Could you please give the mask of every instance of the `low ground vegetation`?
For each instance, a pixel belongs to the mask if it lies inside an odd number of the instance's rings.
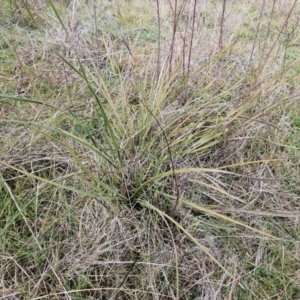
[[[299,92],[299,4],[295,1],[195,1],[189,0],[163,1],[96,1],[71,1],[3,0],[0,9],[0,223],[0,299],[290,299],[300,299],[299,218],[299,146],[300,119]]]

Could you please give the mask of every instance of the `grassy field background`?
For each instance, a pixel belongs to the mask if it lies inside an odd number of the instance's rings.
[[[0,299],[212,299],[300,299],[300,208],[299,168],[300,138],[299,70],[300,6],[298,1],[214,0],[139,1],[135,0],[64,0],[2,0],[0,10]]]

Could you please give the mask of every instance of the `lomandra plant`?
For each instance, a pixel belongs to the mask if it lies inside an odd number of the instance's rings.
[[[199,216],[206,218],[218,227],[226,226],[233,231],[241,230],[265,240],[277,238],[266,229],[229,216],[221,211],[227,205],[236,209],[247,207],[249,199],[227,182],[250,177],[233,171],[232,168],[272,162],[281,158],[264,158],[236,163],[226,158],[229,143],[262,124],[268,126],[264,118],[277,107],[287,104],[288,97],[284,94],[275,102],[269,100],[279,88],[293,79],[287,75],[297,61],[275,72],[268,72],[268,66],[276,56],[276,38],[271,46],[264,44],[261,59],[253,63],[257,45],[261,43],[259,34],[266,3],[261,5],[253,39],[247,58],[237,54],[240,46],[238,40],[227,39],[225,18],[228,3],[224,0],[218,25],[217,46],[211,45],[212,51],[203,55],[196,32],[207,22],[212,22],[208,16],[203,16],[203,24],[197,15],[202,8],[197,1],[179,1],[157,1],[155,6],[147,3],[157,14],[157,42],[144,46],[138,38],[127,36],[119,27],[125,18],[129,22],[141,8],[137,4],[137,12],[130,12],[131,3],[123,3],[124,14],[119,8],[115,23],[96,2],[86,4],[74,1],[69,4],[69,15],[63,16],[51,0],[48,15],[43,16],[46,24],[56,18],[57,32],[51,27],[44,28],[38,24],[29,2],[21,1],[28,18],[42,36],[51,36],[51,42],[45,51],[59,62],[72,76],[61,76],[65,91],[51,88],[33,66],[23,66],[41,99],[3,94],[0,98],[31,106],[35,109],[50,107],[45,118],[39,118],[40,114],[27,118],[2,118],[1,122],[7,126],[23,128],[30,134],[31,144],[21,141],[29,148],[50,146],[52,150],[38,151],[41,158],[29,161],[2,160],[3,195],[15,210],[38,254],[26,262],[35,270],[28,274],[24,265],[22,286],[18,287],[9,275],[6,280],[9,287],[33,299],[42,299],[46,297],[63,297],[69,299],[91,296],[95,299],[127,299],[166,298],[181,299],[209,295],[218,299],[222,285],[248,290],[237,278],[235,267],[226,261],[201,230]],[[40,85],[49,93],[68,98],[68,104],[42,98]],[[20,205],[17,198],[24,194],[22,189],[39,191],[35,195],[30,191],[30,203]],[[92,26],[82,32],[87,21],[76,12],[92,14]],[[296,6],[292,6],[278,34],[279,38]],[[210,283],[205,291],[205,277],[218,282],[219,288]],[[4,228],[3,235],[10,235],[11,220]],[[46,153],[55,149],[59,154],[59,158]],[[203,259],[205,263],[198,269],[193,265]],[[170,34],[166,25],[170,16],[172,20]],[[26,257],[26,250],[19,247],[17,252]],[[38,214],[44,211],[46,220],[41,221]],[[59,35],[64,36],[64,44],[60,44]],[[11,272],[12,263],[8,263],[7,272]],[[7,43],[13,50],[14,44],[7,39]],[[52,199],[45,196],[50,190]],[[16,50],[15,56],[21,61]],[[36,224],[42,227],[37,231]]]

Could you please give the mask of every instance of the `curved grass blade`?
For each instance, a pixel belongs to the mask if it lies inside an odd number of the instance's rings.
[[[16,167],[3,161],[0,161],[0,166],[1,164],[8,168],[16,171],[24,175],[34,179],[38,180],[65,190],[71,191],[80,195],[84,196],[88,196],[94,198],[101,197],[101,199],[105,201],[109,207],[111,207],[111,203],[110,203],[113,198],[114,197],[109,197],[106,195],[99,195],[99,191],[96,192],[98,193],[88,192],[84,191],[76,188],[64,185],[59,183],[30,173],[26,171]],[[73,174],[69,174],[67,177],[73,176],[77,175],[74,172]],[[60,179],[66,179],[66,177],[64,177]]]
[[[218,260],[210,253],[209,249],[196,240],[197,239],[178,223],[171,217],[159,209],[155,206],[152,205],[148,202],[144,200],[139,200],[140,204],[156,212],[162,217],[167,219],[170,221],[179,229],[195,244],[214,262],[232,279],[235,280],[235,278]]]
[[[182,200],[182,205],[184,205],[186,207],[194,210],[203,212],[213,216],[224,220],[231,223],[241,226],[259,234],[266,237],[276,239],[278,238],[270,234],[254,228],[247,225],[243,223],[232,219],[228,217],[209,209],[198,205],[186,200]]]
[[[35,100],[28,98],[14,96],[8,95],[0,94],[0,98],[13,100],[16,101],[31,103],[43,105],[53,108],[57,109],[56,107],[47,103],[41,101]]]
[[[35,124],[31,122],[30,122],[15,120],[0,119],[0,121],[20,124],[21,125],[30,126],[39,131],[43,134],[48,136],[51,138],[53,138],[46,133],[41,130],[43,129],[49,132],[53,132],[57,134],[60,134],[71,139],[76,142],[77,142],[82,145],[94,152],[98,155],[104,159],[111,165],[115,168],[117,168],[116,164],[114,163],[113,162],[114,158],[109,156],[103,149],[99,149],[95,147],[83,139],[68,132],[61,129],[57,129],[49,126],[39,124]]]
[[[173,171],[169,171],[161,173],[150,178],[144,182],[136,189],[135,193],[136,193],[142,188],[150,183],[162,178],[170,176],[173,176],[174,172],[176,174],[195,173],[203,173],[207,172],[214,173],[220,173],[224,174],[239,175],[235,173],[223,170],[206,168],[184,168],[182,169],[177,169]]]
[[[232,195],[223,189],[213,185],[205,183],[205,182],[198,180],[191,179],[190,181],[193,182],[195,182],[199,184],[209,188],[210,189],[217,191],[222,194],[237,201],[241,203],[246,204],[246,202],[240,198]]]

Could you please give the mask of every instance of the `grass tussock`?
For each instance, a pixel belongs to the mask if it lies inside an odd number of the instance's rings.
[[[298,71],[300,64],[297,52],[299,6],[297,2],[215,1],[77,1],[5,0],[0,9],[0,125],[1,129],[0,176],[0,299],[196,299],[300,299],[300,262],[298,257],[299,223],[299,137]]]

